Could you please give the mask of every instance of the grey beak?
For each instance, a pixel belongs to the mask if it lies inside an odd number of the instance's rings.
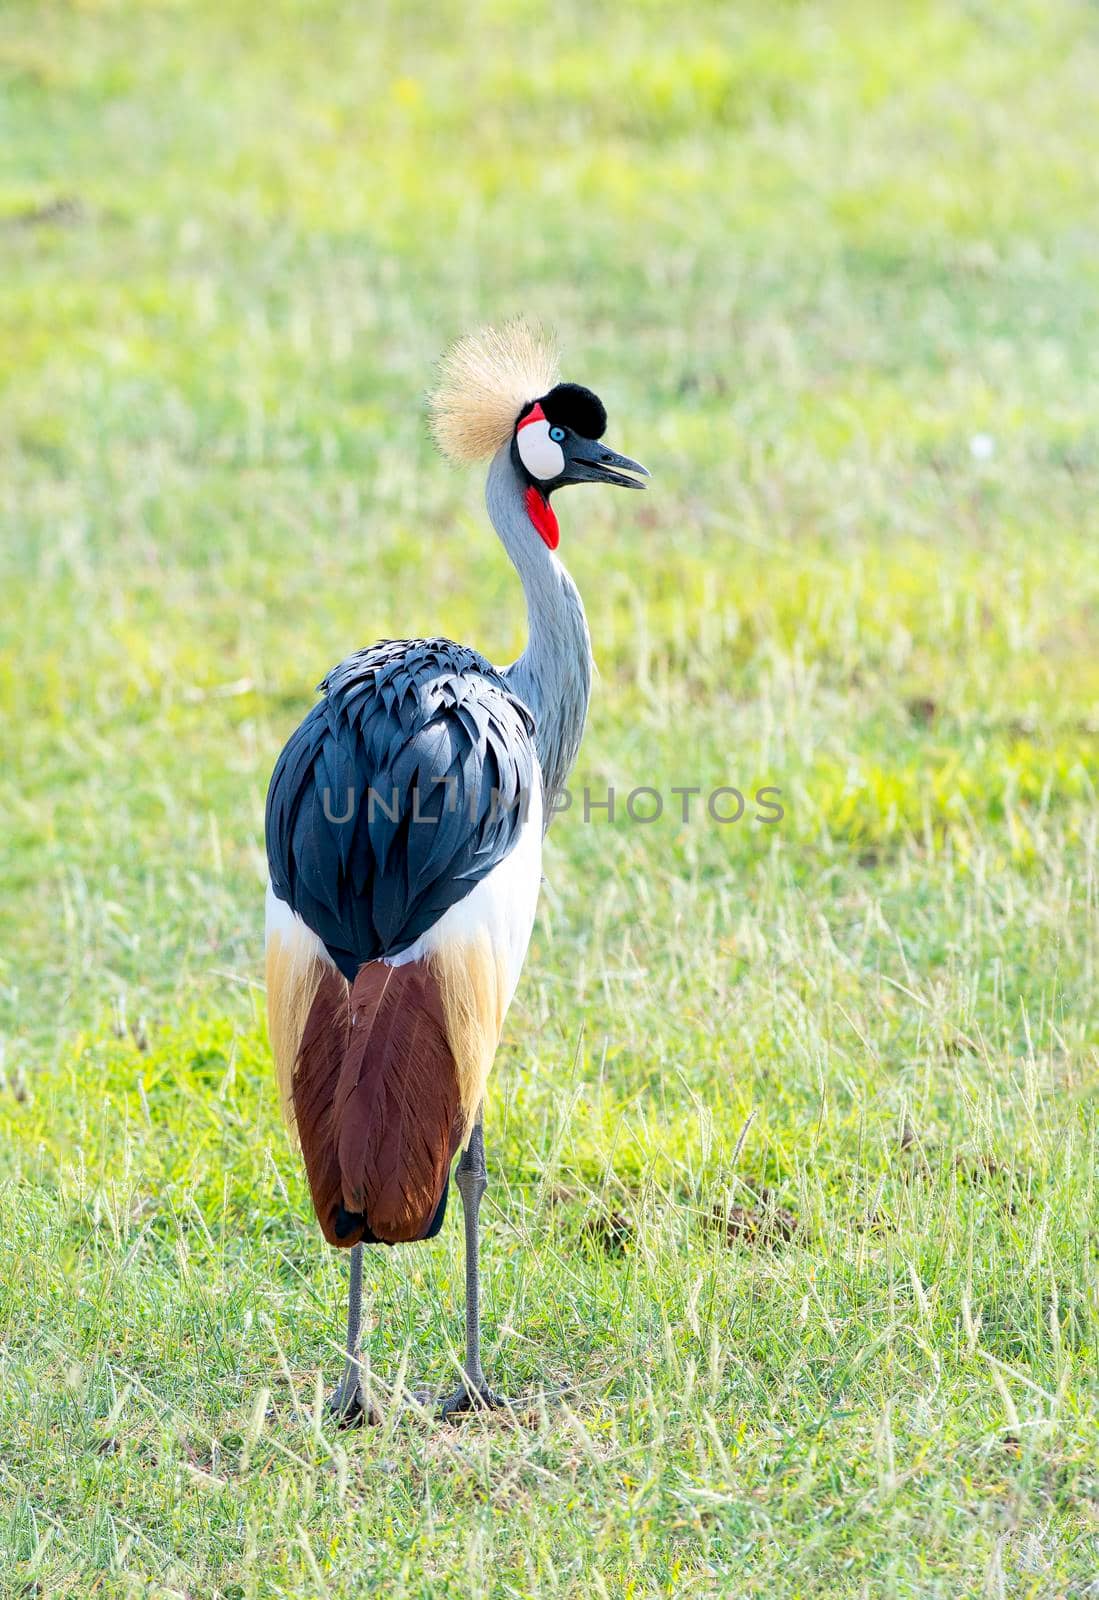
[[[642,490],[646,485],[638,479],[650,477],[649,470],[639,463],[606,447],[600,441],[575,438],[571,441],[562,478],[563,483],[596,482]],[[625,476],[626,472],[637,476]]]

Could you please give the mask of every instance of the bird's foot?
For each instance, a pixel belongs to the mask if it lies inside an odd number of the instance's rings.
[[[366,1426],[378,1426],[382,1419],[377,1410],[367,1399],[360,1381],[356,1379],[350,1382],[345,1378],[328,1399],[326,1410],[340,1428],[348,1429]]]
[[[461,1416],[473,1412],[511,1409],[511,1402],[491,1389],[485,1380],[475,1385],[464,1380],[452,1393],[437,1398],[440,1416],[446,1421],[457,1421]]]
[[[539,1412],[546,1402],[562,1398],[571,1391],[564,1388],[553,1390],[542,1390],[519,1397],[504,1396],[494,1391],[483,1378],[478,1384],[464,1379],[453,1392],[441,1395],[437,1391],[421,1388],[414,1391],[413,1398],[419,1406],[448,1422],[457,1423],[464,1417],[472,1414],[505,1411],[515,1418],[526,1417]]]

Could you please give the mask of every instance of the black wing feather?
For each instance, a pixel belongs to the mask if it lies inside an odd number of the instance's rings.
[[[267,797],[266,838],[272,888],[317,934],[344,975],[352,980],[362,963],[401,953],[474,888],[513,848],[528,797],[539,780],[532,715],[492,666],[475,652],[445,640],[383,642],[346,658],[321,683],[323,695],[288,741],[275,767]]]

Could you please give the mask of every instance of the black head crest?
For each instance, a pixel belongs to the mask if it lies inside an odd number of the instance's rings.
[[[557,385],[539,400],[543,412],[549,424],[568,428],[582,438],[599,439],[606,430],[607,416],[603,403],[589,388],[573,383],[564,382]]]

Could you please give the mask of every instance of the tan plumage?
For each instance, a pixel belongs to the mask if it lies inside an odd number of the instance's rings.
[[[487,930],[482,928],[466,940],[440,944],[428,961],[440,992],[446,1037],[452,1054],[458,1081],[462,1142],[466,1143],[485,1094],[486,1085],[500,1039],[513,985],[509,981],[503,953],[495,947]]]
[[[268,939],[266,951],[266,995],[269,1036],[275,1063],[283,1114],[292,1136],[296,1136],[293,1097],[293,1081],[303,1032],[319,986],[330,966],[324,961],[321,947],[315,937],[303,929],[291,927],[287,930],[273,932]]]
[[[430,424],[438,448],[451,462],[464,463],[491,456],[509,439],[519,414],[528,403],[547,393],[558,382],[558,351],[554,338],[518,317],[497,328],[488,326],[455,342],[440,361],[436,386],[428,397]]]

